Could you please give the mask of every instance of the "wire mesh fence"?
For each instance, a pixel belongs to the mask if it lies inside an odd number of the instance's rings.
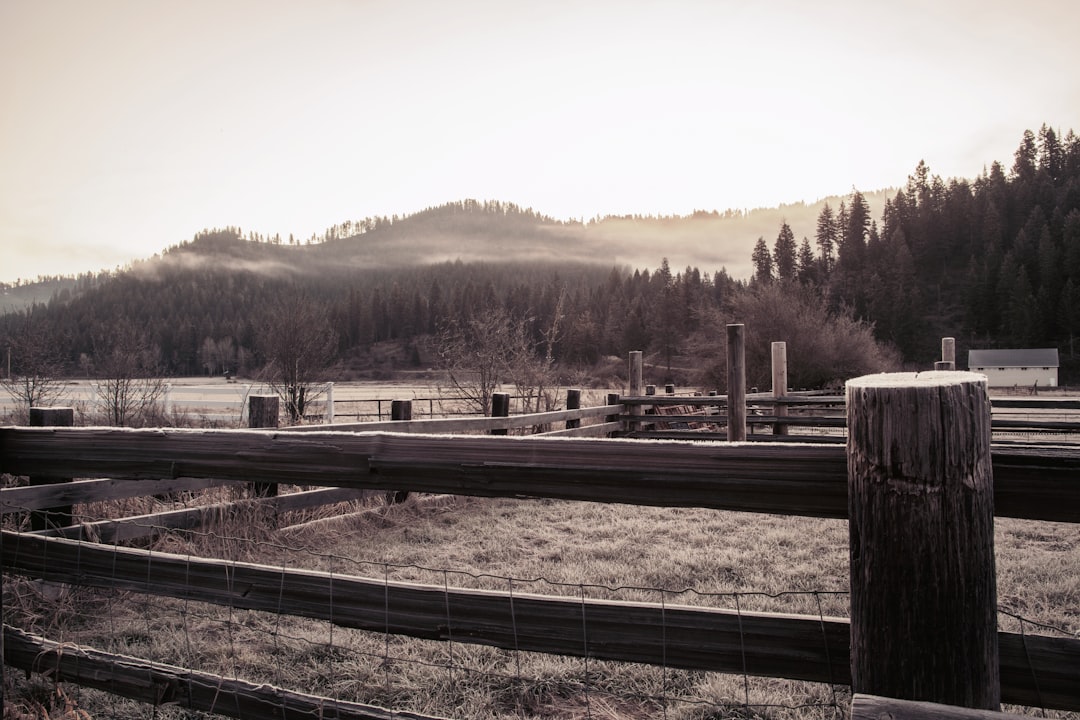
[[[124,579],[122,588],[97,587],[9,575],[5,583],[5,623],[59,642],[70,654],[77,646],[218,675],[222,678],[291,689],[341,702],[370,704],[425,715],[455,717],[713,717],[768,712],[793,717],[833,717],[844,712],[844,691],[840,686],[778,681],[684,669],[662,662],[655,665],[598,660],[588,647],[593,603],[652,604],[663,614],[679,605],[740,611],[785,605],[817,608],[820,617],[843,606],[843,593],[716,593],[642,586],[622,587],[364,560],[323,551],[319,537],[288,530],[330,518],[279,518],[265,526],[289,522],[283,533],[258,530],[266,518],[249,517],[240,522],[232,517],[227,526],[253,530],[245,536],[222,528],[181,532],[160,527],[155,540],[145,543],[145,593],[131,588],[135,578]],[[215,557],[224,576],[234,573],[245,563],[286,570],[300,568],[325,574],[331,585],[359,577],[391,587],[402,582],[444,591],[445,635],[436,640],[344,627],[335,619],[333,606],[324,620],[298,616],[283,586],[280,607],[268,611],[248,609],[229,602],[207,603],[183,596],[170,598],[159,586],[165,561],[180,557],[197,577],[196,563]],[[514,605],[539,594],[581,603],[580,657],[559,656],[517,648]],[[457,592],[502,592],[511,609],[506,647],[488,647],[454,633]],[[182,702],[172,708],[137,705],[86,689],[67,688],[66,697],[95,716],[164,717],[163,713],[188,713]],[[100,547],[87,541],[74,541],[76,559],[89,559]],[[101,569],[74,569],[72,580],[94,581]],[[9,543],[5,553],[18,565],[20,548]],[[357,503],[353,508],[377,517],[387,515]],[[79,522],[101,521],[102,515],[79,514]],[[43,574],[49,576],[49,555],[45,552]],[[387,627],[395,609],[385,606]]]
[[[845,654],[832,639],[847,612],[848,595],[843,587],[807,586],[806,568],[777,572],[798,589],[760,591],[686,586],[679,574],[657,584],[572,581],[564,574],[510,573],[487,546],[476,555],[496,572],[415,562],[368,559],[374,555],[343,551],[343,535],[371,546],[392,533],[423,547],[445,541],[439,530],[478,510],[507,514],[515,502],[427,498],[402,507],[384,506],[381,497],[350,501],[325,509],[277,513],[242,503],[243,491],[233,487],[187,496],[76,505],[76,522],[86,524],[167,507],[233,499],[238,506],[201,529],[179,531],[144,519],[145,539],[104,545],[86,540],[68,540],[33,555],[38,572],[25,571],[32,540],[5,538],[4,624],[55,643],[35,645],[32,680],[19,679],[23,698],[83,712],[89,717],[377,717],[384,707],[388,717],[791,718],[846,718],[850,701]],[[803,644],[817,648],[812,656],[790,659],[819,682],[760,674],[761,615],[791,613],[806,621]],[[722,645],[703,626],[698,643],[726,672],[687,666],[686,616],[697,610],[732,620],[730,639]],[[651,663],[612,660],[610,612],[626,612],[626,633],[657,649]],[[1001,628],[1027,636],[1076,638],[1076,624],[1047,622],[1003,607]],[[157,698],[148,704],[121,697],[132,676],[103,670],[91,648],[118,666],[144,673]],[[198,585],[210,566],[225,588],[217,598],[172,586],[182,581]],[[468,618],[468,598],[498,596],[507,613]],[[562,614],[536,631],[535,598],[553,599]],[[354,588],[371,594],[363,627],[356,627]],[[402,590],[420,587],[430,596],[425,605],[400,606]],[[726,575],[738,587],[741,567],[697,567],[701,574]],[[403,616],[428,616],[424,631],[402,634]],[[292,586],[300,572],[323,583],[297,595]],[[566,653],[535,651],[545,629]],[[154,664],[178,669],[173,685],[152,673]],[[55,684],[81,668],[93,682]],[[5,528],[27,530],[25,515],[12,513]],[[133,552],[142,558],[141,572],[132,577],[127,564]],[[264,573],[261,587],[250,581],[252,566]],[[525,523],[531,511],[523,509],[513,522]],[[264,704],[250,715],[255,696]],[[650,535],[663,536],[663,527],[653,526]],[[548,549],[569,559],[570,550]],[[810,551],[836,554],[837,548]]]

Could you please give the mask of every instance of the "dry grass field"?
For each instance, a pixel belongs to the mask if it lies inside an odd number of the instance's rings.
[[[356,503],[328,512],[240,518],[202,533],[168,535],[155,544],[161,550],[453,587],[489,588],[516,592],[836,616],[847,616],[847,524],[839,521],[689,509],[646,508],[556,501],[427,497],[388,507]],[[141,596],[135,593],[45,588],[17,579],[4,589],[7,620],[58,639],[329,696],[431,715],[464,718],[670,718],[680,720],[739,717],[788,718],[844,718],[849,701],[847,687],[688,671],[499,650],[460,643],[438,643],[335,628],[326,623]],[[996,539],[1000,607],[1026,618],[1024,632],[1051,632],[1031,625],[1040,622],[1075,637],[1080,631],[1080,526],[998,519]],[[66,685],[57,697],[49,683],[37,680],[29,695],[71,713],[46,715],[10,695],[5,717],[177,718],[202,717],[177,708],[152,708]],[[1001,628],[1017,631],[1018,621],[1003,614]]]

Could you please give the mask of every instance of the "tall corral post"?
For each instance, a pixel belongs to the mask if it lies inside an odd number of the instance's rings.
[[[771,342],[771,360],[772,394],[774,399],[783,399],[787,394],[788,381],[787,372],[786,342]],[[773,435],[788,435],[788,425],[779,421],[773,425]],[[777,403],[774,407],[774,414],[779,418],[788,417],[788,406]]]
[[[728,324],[727,329],[727,399],[728,441],[746,441],[746,397],[744,324]]]
[[[248,401],[248,410],[249,428],[255,429],[262,428],[279,428],[279,398],[274,395],[251,395]],[[277,484],[256,482],[251,485],[252,493],[257,497],[272,497],[278,494]]]
[[[391,400],[391,419],[394,421],[412,421],[412,401],[408,399]],[[410,492],[403,490],[391,490],[386,493],[387,502],[390,504],[403,503],[408,499]]]
[[[325,406],[324,419],[326,424],[333,424],[334,422],[335,411],[334,396],[334,382],[326,382],[325,399]]]
[[[29,413],[29,425],[35,427],[72,427],[74,423],[74,409],[70,407],[31,407]],[[73,507],[70,505],[49,508],[31,513],[31,527],[33,531],[44,530],[51,527],[66,527],[72,524]],[[30,485],[40,485],[70,482],[71,478],[36,476],[29,477]]]
[[[632,397],[640,397],[643,393],[643,355],[642,351],[630,351],[629,356],[629,395]],[[630,405],[629,412],[630,416],[639,416],[643,414],[643,407],[639,404]],[[638,430],[640,426],[639,421],[633,419],[627,423],[627,430],[632,432]]]
[[[575,410],[580,409],[581,397],[581,389],[567,389],[566,410]],[[578,419],[567,419],[565,426],[566,429],[575,429],[581,427],[581,421],[579,417]]]
[[[955,338],[950,337],[946,337],[941,340],[942,363],[948,364],[940,368],[943,370],[956,370],[956,359]],[[935,365],[935,369],[938,369]]]
[[[491,417],[509,417],[510,397],[508,393],[497,392],[492,394],[491,413]],[[490,432],[491,435],[507,435],[509,431],[505,428],[493,429]]]
[[[993,528],[993,490],[990,445],[991,416],[986,377],[970,372],[874,374],[849,381],[846,387],[847,414],[851,601],[851,664],[854,692],[983,709],[999,709],[1000,698]]]

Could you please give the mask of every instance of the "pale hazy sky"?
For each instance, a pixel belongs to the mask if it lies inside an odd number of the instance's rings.
[[[1009,166],[1024,129],[1080,130],[1080,4],[1069,0],[772,1],[570,1],[168,0],[3,0],[0,11],[0,281],[117,267],[185,240],[202,228],[227,226],[305,238],[343,220],[407,213],[464,198],[508,200],[562,219],[626,213],[686,214],[695,209],[754,208],[902,184],[921,158],[941,176],[974,178],[994,159]]]

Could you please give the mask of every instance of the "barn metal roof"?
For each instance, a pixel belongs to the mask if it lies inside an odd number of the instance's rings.
[[[969,369],[980,367],[1059,367],[1058,349],[1054,348],[1038,348],[1036,349],[1006,349],[984,350],[969,350],[968,365]]]

